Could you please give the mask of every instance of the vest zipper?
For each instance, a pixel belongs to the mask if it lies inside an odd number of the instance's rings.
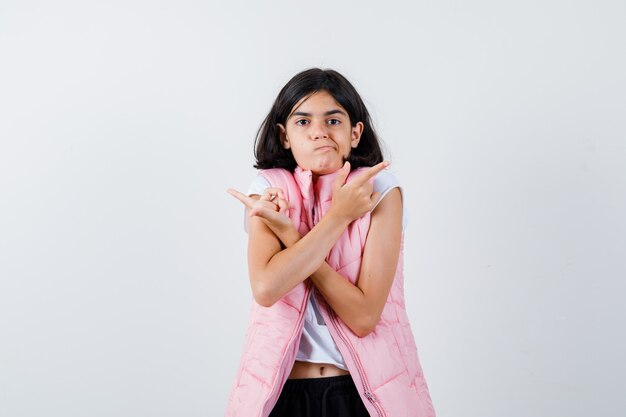
[[[329,317],[338,334],[348,348],[359,373],[364,389],[364,395],[375,408],[379,416],[385,417],[386,415],[384,411],[378,403],[376,398],[371,391],[362,365],[352,345],[340,328],[335,318],[335,314],[327,303],[325,303],[328,307]],[[318,222],[315,216],[315,209],[317,202],[317,197],[314,191],[314,202],[312,208],[312,217],[314,225]]]
[[[330,310],[329,312],[329,316],[334,327],[340,337],[348,348],[359,373],[364,390],[364,395],[373,405],[380,416],[384,416],[386,415],[383,409],[381,408],[372,392],[368,382],[361,362],[356,353],[354,348],[339,326],[335,317],[334,311]]]

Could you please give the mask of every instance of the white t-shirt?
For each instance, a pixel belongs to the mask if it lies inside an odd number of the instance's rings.
[[[303,329],[296,360],[317,363],[332,364],[342,369],[347,370],[345,363],[328,330],[315,299],[315,294],[311,294],[306,307]],[[374,176],[373,190],[381,194],[380,202],[390,190],[397,187],[402,191],[397,178],[387,168]],[[267,187],[271,186],[267,179],[259,174],[255,177],[247,191],[248,195],[258,194],[262,195]],[[407,220],[404,202],[402,208],[402,229],[404,233]],[[247,233],[248,209],[244,210],[244,229]]]

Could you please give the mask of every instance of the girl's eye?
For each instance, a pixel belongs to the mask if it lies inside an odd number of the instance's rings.
[[[304,119],[300,119],[295,122],[296,125],[302,126],[308,123],[308,120]],[[328,123],[332,125],[337,125],[341,123],[342,122],[338,119],[329,119]]]

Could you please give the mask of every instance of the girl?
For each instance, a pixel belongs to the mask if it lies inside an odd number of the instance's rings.
[[[244,225],[249,235],[248,254],[249,275],[254,301],[239,370],[229,398],[226,416],[247,417],[349,416],[430,417],[435,415],[404,306],[403,283],[403,233],[405,221],[400,186],[394,176],[388,171],[366,107],[353,86],[339,72],[314,68],[298,73],[284,86],[258,132],[255,146],[256,168],[262,169],[245,195],[229,188],[229,193],[241,201],[249,212]]]

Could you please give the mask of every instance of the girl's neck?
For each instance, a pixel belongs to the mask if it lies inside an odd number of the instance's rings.
[[[333,174],[337,172],[338,171],[329,172],[331,173],[322,174],[316,173],[311,170],[308,170],[300,167],[301,170],[306,171],[310,171],[312,176],[312,183],[315,184],[316,184],[319,178],[322,177],[330,175],[332,176]]]

